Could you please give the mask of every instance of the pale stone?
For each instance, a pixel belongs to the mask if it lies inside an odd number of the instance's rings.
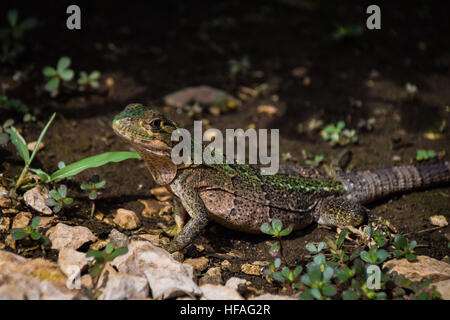
[[[435,286],[437,291],[441,294],[441,299],[446,300],[450,300],[450,279],[449,279],[441,281],[431,284]]]
[[[102,293],[98,300],[112,300],[135,299],[144,299],[148,297],[149,293],[149,289],[146,277],[136,276],[118,272],[109,276],[106,286],[102,291]]]
[[[246,284],[246,280],[241,278],[235,277],[230,277],[225,284],[226,287],[233,289],[238,290],[240,285],[244,285]]]
[[[242,296],[235,290],[231,288],[229,288],[225,286],[219,285],[205,284],[200,287],[201,290],[203,294],[202,295],[201,300],[243,300]]]
[[[79,252],[73,249],[69,248],[64,248],[59,251],[58,260],[58,265],[63,273],[68,277],[74,276],[76,274],[80,275],[83,270],[87,267],[89,260],[85,253]]]
[[[208,267],[209,261],[209,259],[203,256],[202,257],[196,258],[189,258],[184,261],[184,263],[191,265],[193,267],[195,271],[200,272],[204,270]]]
[[[410,262],[406,259],[401,259],[399,260],[395,259],[387,262],[382,266],[387,268],[391,271],[395,271],[402,275],[408,279],[414,281],[430,280],[434,282],[435,281],[446,280],[450,278],[450,264],[437,260],[427,256],[417,256],[418,261]]]
[[[43,214],[50,215],[54,212],[45,204],[45,199],[49,198],[49,194],[48,189],[44,187],[37,186],[27,191],[24,195],[24,200],[27,204],[35,210]]]
[[[169,105],[181,108],[189,104],[196,103],[203,105],[212,105],[220,99],[224,97],[229,101],[236,105],[240,105],[240,101],[235,98],[224,91],[219,89],[204,85],[200,86],[194,87],[188,87],[175,92],[165,96],[164,98],[164,102]]]
[[[32,214],[28,212],[20,212],[13,218],[12,228],[26,228],[29,224],[32,218]]]
[[[134,211],[128,210],[120,208],[121,209],[118,209],[113,221],[116,224],[122,228],[127,230],[131,230],[135,229],[139,227],[141,223],[138,217]]]
[[[56,226],[49,229],[46,234],[50,240],[52,244],[52,249],[60,250],[64,248],[68,248],[77,249],[87,242],[93,242],[98,238],[87,228],[82,226],[78,226],[72,227],[62,223],[58,223]]]

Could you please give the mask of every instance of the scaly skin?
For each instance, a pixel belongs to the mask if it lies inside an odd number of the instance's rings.
[[[301,229],[314,222],[330,226],[359,226],[374,216],[360,203],[366,203],[396,192],[401,192],[450,181],[450,162],[434,164],[377,169],[339,175],[335,177],[324,176],[313,169],[304,167],[282,167],[281,173],[276,175],[261,175],[259,169],[248,165],[230,165],[226,164],[202,165],[187,164],[175,165],[169,157],[174,144],[171,140],[171,133],[178,128],[176,124],[157,111],[145,108],[142,104],[131,104],[113,120],[114,132],[129,143],[139,152],[156,182],[167,187],[176,197],[175,208],[183,208],[191,216],[190,220],[173,240],[165,248],[171,252],[182,249],[191,242],[208,223],[212,219],[229,228],[251,233],[260,233],[260,225],[277,218],[285,225],[290,225],[295,229]]]

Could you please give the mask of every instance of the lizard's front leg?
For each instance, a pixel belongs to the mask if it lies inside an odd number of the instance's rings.
[[[205,228],[210,220],[209,218],[209,214],[204,204],[196,190],[194,189],[186,190],[179,188],[177,194],[183,207],[191,217],[189,221],[172,241],[167,244],[163,245],[163,248],[170,252],[178,251],[182,249],[192,242],[193,239],[199,234],[201,230]]]

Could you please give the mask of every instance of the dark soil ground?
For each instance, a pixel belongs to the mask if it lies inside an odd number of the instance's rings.
[[[268,83],[270,94],[245,101],[241,107],[217,117],[206,113],[203,117],[215,128],[246,128],[253,123],[258,128],[280,128],[280,152],[291,154],[293,159],[303,164],[302,148],[312,155],[324,154],[326,165],[343,149],[324,142],[318,131],[299,133],[296,126],[301,123],[305,126],[313,119],[320,119],[326,124],[344,120],[349,128],[355,128],[360,119],[376,118],[373,132],[358,131],[359,143],[349,147],[353,154],[350,167],[355,170],[415,162],[416,150],[421,149],[450,152],[450,66],[448,9],[440,2],[408,1],[408,5],[394,1],[382,5],[382,30],[367,30],[355,37],[334,40],[332,35],[338,28],[356,24],[365,26],[367,4],[350,1],[338,5],[325,1],[292,1],[298,5],[289,5],[290,1],[227,2],[166,2],[162,3],[93,1],[80,4],[82,11],[82,30],[70,31],[65,28],[66,8],[70,3],[65,1],[22,4],[1,1],[1,24],[5,23],[4,14],[8,8],[18,8],[22,17],[35,16],[41,23],[24,38],[28,49],[14,64],[0,64],[0,75],[3,94],[20,99],[27,105],[41,111],[36,122],[22,123],[18,114],[1,111],[0,123],[12,116],[27,141],[35,141],[50,115],[56,111],[57,117],[44,139],[45,148],[37,154],[32,167],[54,172],[59,161],[70,163],[88,156],[110,151],[129,150],[129,146],[114,135],[110,125],[112,118],[130,102],[139,102],[163,110],[187,128],[192,129],[192,119],[172,107],[164,107],[162,96],[184,87],[204,84],[223,89],[237,97],[241,86],[253,88],[262,83]],[[142,163],[136,159],[84,171],[68,183],[69,193],[76,198],[74,204],[60,213],[60,220],[70,224],[87,226],[101,238],[106,238],[112,227],[89,217],[90,203],[80,191],[79,186],[95,173],[107,181],[106,190],[96,202],[98,211],[110,216],[120,207],[140,213],[144,207],[137,199],[152,199],[148,190],[156,185]],[[441,259],[449,253],[445,236],[450,232],[449,227],[430,232],[419,232],[432,227],[428,219],[430,215],[443,215],[450,219],[450,187],[441,187],[392,197],[368,206],[375,212],[392,220],[400,232],[419,241],[418,253]],[[212,223],[195,242],[203,245],[211,256],[211,266],[221,261],[218,256],[233,253],[230,271],[224,274],[224,280],[236,276],[248,278],[256,289],[276,290],[261,277],[240,273],[240,264],[270,260],[268,238],[231,231]],[[72,58],[74,70],[101,70],[102,82],[100,90],[87,93],[62,93],[56,98],[50,98],[46,92],[38,95],[35,89],[45,84],[41,71],[44,66],[52,66],[64,55]],[[314,226],[289,236],[285,243],[288,261],[303,265],[306,242],[321,241],[326,234],[333,236],[336,232]],[[23,165],[13,146],[9,144],[0,148],[0,169],[6,177],[17,177]],[[248,73],[231,76],[228,61],[249,56],[251,66]],[[275,117],[256,112],[260,104],[274,104],[280,111]],[[423,134],[435,130],[445,120],[448,127],[437,140],[429,140]],[[304,80],[293,77],[291,71],[298,67],[305,67],[311,83],[305,85]],[[409,98],[404,87],[407,82],[417,85],[419,94],[414,98]],[[14,72],[31,68],[27,78],[12,80]],[[155,228],[158,220],[142,218],[145,228]],[[187,249],[185,257],[204,255],[192,247]],[[107,78],[113,79],[114,85],[109,87],[104,83]],[[50,251],[46,256],[56,260],[56,255]],[[307,9],[309,3],[316,3],[315,8]],[[2,232],[0,240],[4,240],[7,234]]]

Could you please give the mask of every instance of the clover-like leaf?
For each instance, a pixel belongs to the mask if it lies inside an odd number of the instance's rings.
[[[68,57],[64,56],[59,59],[57,65],[57,71],[60,73],[69,67],[71,63],[71,59]]]
[[[59,88],[60,83],[60,79],[57,77],[52,77],[45,85],[45,89],[48,91],[54,91]]]
[[[15,240],[19,240],[23,239],[28,236],[28,232],[25,229],[21,228],[15,228],[10,230],[12,238]]]
[[[34,229],[36,229],[40,222],[40,218],[41,217],[37,216],[33,218],[31,222],[31,227]]]
[[[60,77],[65,81],[69,81],[73,79],[74,75],[74,74],[73,70],[69,69],[65,69],[67,70],[59,71],[59,73]]]
[[[47,77],[53,77],[57,75],[57,71],[53,68],[48,66],[43,69],[43,74]]]

